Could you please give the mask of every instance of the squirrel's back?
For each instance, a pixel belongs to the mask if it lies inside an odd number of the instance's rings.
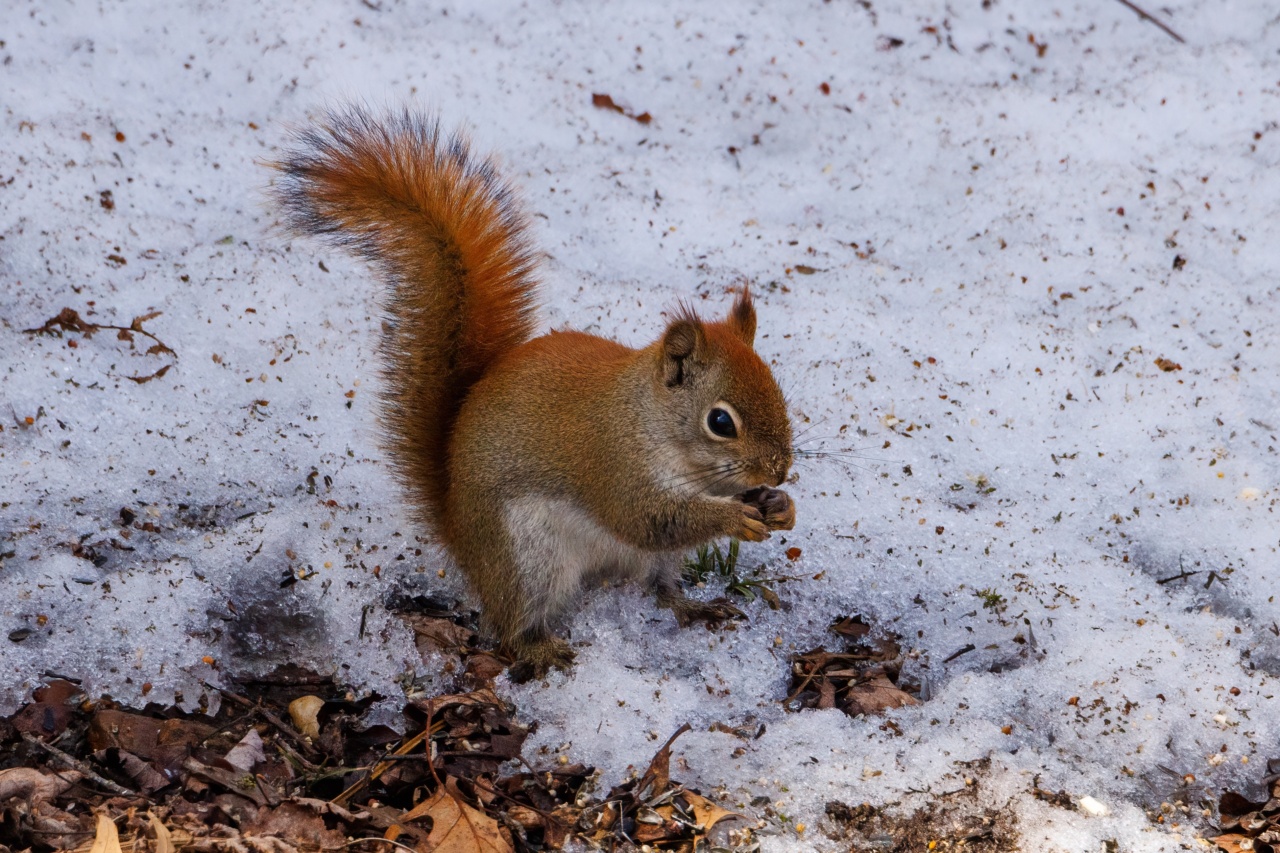
[[[440,532],[449,485],[449,437],[466,394],[495,361],[530,338],[533,330],[533,254],[525,235],[526,224],[509,187],[498,176],[490,160],[473,158],[464,137],[442,135],[438,122],[407,112],[391,117],[377,117],[358,107],[329,113],[321,124],[298,134],[295,147],[274,164],[279,173],[272,192],[289,225],[296,232],[317,235],[368,259],[390,283],[382,344],[386,406],[385,440],[404,484],[415,499],[422,522]]]

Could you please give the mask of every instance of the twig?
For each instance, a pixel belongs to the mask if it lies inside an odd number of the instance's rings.
[[[268,805],[268,799],[264,792],[260,790],[253,776],[243,771],[238,773],[206,765],[189,756],[183,763],[182,768],[208,782],[214,783],[232,793],[250,800],[260,807]],[[245,780],[251,783],[246,785]]]
[[[966,644],[948,657],[943,662],[944,664],[956,659],[967,653],[974,651],[977,647],[973,644]]]
[[[369,774],[354,783],[331,800],[334,804],[345,806],[355,794],[374,781],[393,766],[395,762],[383,760],[391,756],[383,756],[373,767]],[[392,755],[404,755],[410,752],[433,734],[443,729],[444,725],[443,721],[439,722],[432,726],[428,716],[428,723],[424,730],[404,743],[394,751]],[[428,764],[434,776],[435,772],[434,762]]]
[[[93,769],[83,762],[26,732],[22,732],[21,736],[29,744],[40,747],[73,769],[79,772],[102,788],[120,796],[129,797],[140,797],[140,794],[122,786],[96,773]]]
[[[1120,0],[1118,1],[1142,18],[1154,24],[1179,43],[1185,43],[1185,40],[1175,31],[1161,21],[1145,11],[1130,0]]]
[[[1188,578],[1201,573],[1201,571],[1188,572],[1184,569],[1179,574],[1165,578],[1156,580],[1157,585],[1163,585],[1171,582]]]
[[[293,742],[301,749],[314,754],[316,750],[314,746],[306,741],[302,736],[294,731],[292,727],[266,708],[260,703],[255,703],[248,699],[221,688],[216,687],[206,682],[205,686],[209,689],[217,692],[224,697],[260,715],[280,733]]]
[[[406,851],[410,853],[417,853],[416,849],[391,839],[374,837],[363,838],[355,839],[342,845],[339,849],[344,849],[359,844],[370,842],[388,844]]]
[[[506,800],[513,804],[526,808],[536,813],[546,819],[554,822],[561,826],[565,826],[565,823],[551,813],[538,808],[528,803],[524,803],[517,800],[504,792],[486,784],[481,784],[479,779],[469,780],[473,787],[479,788],[488,793]]]

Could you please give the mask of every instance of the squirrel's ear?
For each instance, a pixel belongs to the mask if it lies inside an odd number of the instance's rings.
[[[705,349],[705,333],[701,323],[694,318],[683,317],[672,322],[668,327],[662,339],[663,369],[663,380],[667,387],[676,387],[684,384],[688,378],[690,365],[696,354]]]
[[[735,301],[727,321],[728,328],[744,343],[748,346],[753,345],[756,328],[756,314],[748,288],[745,284],[743,290]]]

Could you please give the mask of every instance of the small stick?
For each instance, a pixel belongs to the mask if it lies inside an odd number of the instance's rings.
[[[416,853],[416,849],[403,844],[397,841],[391,839],[375,837],[353,839],[340,847],[345,848],[359,844],[372,842],[392,845],[394,847],[412,853]]]
[[[1120,0],[1118,1],[1142,18],[1154,24],[1179,43],[1185,43],[1185,40],[1175,31],[1161,21],[1145,11],[1130,0]]]
[[[265,719],[281,734],[293,742],[299,748],[314,754],[316,750],[314,746],[310,744],[288,724],[261,704],[257,703],[224,689],[205,683],[206,688],[217,692],[224,697],[259,715]]]
[[[124,787],[100,775],[86,764],[50,744],[46,743],[24,731],[21,736],[28,743],[43,749],[73,769],[79,772],[102,788],[120,796],[136,798],[142,795]]]
[[[330,801],[341,806],[346,806],[353,796],[394,766],[392,761],[384,760],[392,756],[385,756],[375,763],[368,774],[354,783]],[[441,721],[432,726],[428,715],[427,724],[423,731],[404,742],[391,754],[395,756],[406,755],[418,746],[429,739],[431,735],[443,729],[445,724]],[[428,767],[441,785],[432,761]]]

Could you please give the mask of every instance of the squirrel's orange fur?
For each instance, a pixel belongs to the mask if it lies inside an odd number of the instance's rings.
[[[722,535],[757,540],[794,524],[794,505],[777,489],[791,463],[791,434],[783,399],[769,369],[753,351],[755,308],[744,290],[723,322],[704,322],[688,310],[670,322],[660,340],[640,351],[578,331],[532,337],[533,259],[512,194],[487,161],[474,159],[460,137],[442,137],[437,124],[408,113],[382,120],[352,108],[301,134],[296,149],[279,162],[274,194],[294,231],[321,235],[369,259],[390,284],[383,342],[388,449],[422,522],[436,531],[481,598],[485,617],[504,649],[534,671],[569,662],[573,653],[551,633],[554,622],[584,580],[594,576],[634,576],[649,582],[682,623],[739,615],[728,604],[690,602],[679,589],[680,552]]]

